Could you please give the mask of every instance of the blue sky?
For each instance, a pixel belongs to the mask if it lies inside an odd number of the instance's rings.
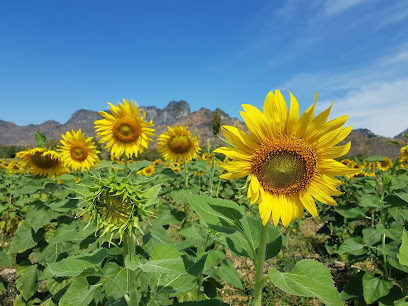
[[[219,107],[232,116],[240,118],[241,104],[249,103],[261,108],[267,92],[279,88],[288,98],[287,89],[297,97],[303,112],[313,101],[315,92],[319,91],[318,110],[322,110],[334,102],[332,117],[349,114],[348,124],[356,128],[369,128],[378,135],[393,136],[408,128],[408,1],[350,0],[333,0],[241,1],[235,0],[191,1],[4,1],[0,1],[0,120],[11,121],[19,125],[36,124],[52,119],[64,124],[77,109],[103,110],[107,108],[107,102],[120,102],[123,98],[136,100],[141,105],[163,108],[172,100],[186,100],[194,111],[204,106],[212,110]]]

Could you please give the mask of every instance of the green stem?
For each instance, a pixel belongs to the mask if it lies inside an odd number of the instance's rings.
[[[254,306],[261,306],[262,298],[262,291],[264,284],[263,278],[264,278],[263,272],[265,259],[266,246],[268,233],[267,232],[267,225],[263,226],[262,225],[260,236],[260,242],[256,263],[256,268],[254,296]]]
[[[124,158],[124,162],[125,168],[124,170],[126,175],[129,174],[128,162],[128,158],[126,154],[125,153],[123,154]]]
[[[384,234],[382,234],[382,240],[383,254],[384,270],[384,274],[386,279],[389,279],[389,272],[388,268],[387,257],[384,251],[386,246],[385,245],[386,235]]]
[[[188,173],[185,159],[183,158],[184,169],[185,173],[185,189],[189,188],[188,187]]]
[[[128,286],[127,290],[130,294],[130,299],[128,303],[129,306],[136,306],[138,305],[137,298],[137,285],[136,281],[138,277],[138,273],[136,270],[132,270],[129,269],[127,270]],[[128,254],[132,254],[135,255],[136,253],[136,238],[133,231],[129,231],[124,239],[124,252],[123,250],[124,257],[124,261]]]
[[[213,188],[214,174],[214,170],[215,166],[214,168],[215,162],[215,156],[214,156],[212,161],[211,168],[211,173],[210,188],[210,195],[212,195]]]

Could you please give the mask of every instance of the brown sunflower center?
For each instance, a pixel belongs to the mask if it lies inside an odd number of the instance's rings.
[[[106,195],[101,197],[101,201],[97,203],[97,210],[103,220],[104,221],[111,224],[123,224],[127,222],[129,217],[129,204],[123,201],[121,197],[115,196]]]
[[[190,148],[190,142],[187,136],[182,135],[178,135],[173,137],[172,138],[169,142],[169,146],[172,151],[178,154],[180,154],[188,152]]]
[[[31,156],[31,162],[37,167],[43,169],[50,169],[58,165],[59,161],[56,159],[52,159],[50,155],[47,155],[43,156],[43,152],[36,152],[35,154]]]
[[[136,141],[139,137],[141,133],[141,127],[138,121],[133,118],[129,117],[122,117],[117,120],[113,126],[113,136],[115,140],[120,142],[127,143]]]
[[[70,150],[70,152],[71,158],[77,161],[82,161],[86,159],[88,155],[88,149],[83,142],[77,142],[73,144],[72,143]]]
[[[270,140],[259,148],[253,156],[251,165],[253,173],[256,176],[264,190],[272,193],[285,194],[290,194],[298,192],[306,186],[315,173],[316,167],[316,159],[313,151],[307,144],[300,139],[286,137]]]

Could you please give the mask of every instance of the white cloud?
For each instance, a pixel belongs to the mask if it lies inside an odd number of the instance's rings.
[[[353,128],[367,128],[376,134],[382,136],[393,137],[408,128],[407,113],[408,115],[408,79],[405,79],[387,83],[374,83],[363,86],[357,90],[351,90],[342,98],[336,99],[331,113],[331,119],[345,114],[349,115],[347,124],[353,126]],[[324,101],[319,108],[324,108],[329,105],[330,101]]]
[[[338,14],[364,2],[364,0],[326,0],[325,3],[325,10],[328,15],[333,15]]]
[[[380,60],[380,64],[384,65],[388,65],[393,64],[404,62],[408,62],[408,51],[406,50],[402,50],[396,54],[389,56],[385,57]]]

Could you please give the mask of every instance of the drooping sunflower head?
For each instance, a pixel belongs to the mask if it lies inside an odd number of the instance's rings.
[[[51,175],[58,176],[68,171],[64,165],[62,161],[62,157],[60,153],[52,150],[47,150],[40,147],[35,148],[19,152],[16,155],[17,158],[21,159],[22,167],[31,173],[31,174],[45,177]]]
[[[191,133],[186,129],[189,127],[183,126],[175,126],[174,128],[168,127],[168,132],[162,133],[158,139],[158,148],[162,155],[164,159],[169,160],[176,162],[183,160],[188,161],[197,156],[197,153],[201,151],[201,149],[199,146],[199,142],[196,137],[192,137]]]
[[[147,122],[145,120],[145,115],[144,111],[141,113],[138,108],[137,103],[131,100],[130,102],[124,99],[123,104],[118,103],[116,107],[110,103],[109,103],[111,114],[103,111],[99,112],[105,119],[95,121],[95,126],[98,137],[101,137],[100,142],[105,143],[105,148],[112,151],[110,154],[118,158],[124,154],[131,159],[133,155],[137,156],[139,152],[141,152],[148,147],[148,142],[153,141],[150,137],[154,136],[152,126],[154,126],[153,121]]]
[[[96,223],[98,229],[103,229],[102,235],[108,233],[119,233],[121,240],[125,231],[130,231],[137,229],[142,233],[142,228],[139,222],[144,220],[148,216],[153,213],[147,209],[158,201],[157,195],[160,189],[159,185],[147,188],[147,185],[151,182],[152,178],[145,178],[142,180],[132,179],[128,176],[124,177],[119,177],[114,172],[110,172],[106,178],[100,178],[100,176],[94,176],[95,183],[91,185],[83,185],[89,189],[89,194],[82,200],[86,205],[80,214],[86,213],[90,213],[90,222]]]
[[[251,204],[257,202],[264,226],[271,217],[275,226],[281,221],[285,227],[297,217],[302,219],[304,207],[316,218],[317,214],[315,199],[328,205],[336,205],[335,200],[331,197],[342,193],[336,189],[342,182],[334,176],[355,173],[356,169],[351,169],[334,159],[344,155],[350,150],[350,142],[341,146],[335,146],[349,135],[352,127],[342,128],[347,119],[346,115],[327,122],[331,106],[314,118],[314,111],[317,95],[314,104],[307,109],[299,119],[299,106],[295,97],[290,93],[290,107],[289,111],[281,92],[277,89],[275,93],[269,92],[264,102],[263,112],[251,105],[241,105],[245,109],[241,114],[251,134],[231,126],[224,126],[222,130],[223,134],[234,147],[226,147],[218,148],[213,152],[224,153],[232,161],[221,166],[229,172],[219,176],[226,179],[239,178],[249,175],[248,196],[251,200]]]
[[[101,152],[96,149],[95,143],[92,141],[92,137],[86,138],[85,134],[83,134],[80,129],[77,131],[72,130],[72,134],[68,131],[65,135],[62,135],[63,140],[61,140],[62,146],[59,146],[59,150],[62,156],[63,161],[65,165],[75,171],[79,169],[83,171],[92,167],[100,161],[98,154]]]

